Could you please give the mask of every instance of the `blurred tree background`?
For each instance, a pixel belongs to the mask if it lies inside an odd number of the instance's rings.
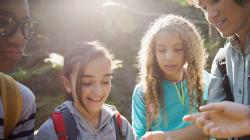
[[[187,5],[184,0],[29,0],[32,17],[39,22],[39,26],[37,30],[37,34],[34,40],[29,41],[24,58],[21,61],[16,72],[12,74],[16,79],[31,88],[35,95],[37,104],[36,129],[46,120],[53,109],[58,105],[64,101],[64,91],[61,82],[60,66],[56,65],[61,58],[56,55],[51,55],[51,53],[63,54],[66,48],[70,47],[75,43],[81,41],[91,41],[98,40],[106,45],[108,49],[112,51],[117,59],[122,61],[122,68],[118,69],[114,72],[114,77],[112,81],[112,90],[107,102],[116,106],[121,113],[131,121],[131,98],[134,86],[136,85],[138,71],[136,66],[137,62],[136,58],[140,45],[140,41],[144,33],[151,22],[161,15],[171,13],[181,15],[190,19],[198,26],[205,41],[205,46],[209,54],[207,65],[207,69],[210,73],[210,68],[211,62],[218,48],[222,47],[223,41],[219,36],[217,32],[208,25],[201,11]],[[50,56],[53,63],[47,61]]]

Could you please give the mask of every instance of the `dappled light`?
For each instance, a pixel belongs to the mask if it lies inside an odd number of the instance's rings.
[[[45,57],[44,62],[48,63],[46,62],[50,62],[51,63],[53,68],[58,67],[62,67],[63,65],[64,60],[63,62],[63,56],[59,54],[55,53],[50,53],[48,58],[46,58]]]
[[[210,30],[201,11],[186,5],[185,0],[33,0],[29,0],[30,4],[31,14],[34,19],[39,22],[39,25],[35,39],[29,42],[26,51],[23,61],[20,62],[19,67],[13,76],[18,80],[30,87],[36,96],[38,113],[37,118],[37,128],[47,119],[50,112],[59,104],[64,100],[64,94],[63,87],[61,83],[62,78],[61,71],[63,63],[63,58],[60,54],[65,54],[69,48],[73,47],[77,43],[83,41],[93,41],[97,40],[103,43],[114,55],[115,61],[111,93],[108,100],[108,103],[114,104],[123,115],[131,122],[131,99],[132,93],[138,79],[138,62],[137,57],[138,51],[141,45],[141,39],[151,22],[161,15],[172,13],[188,17],[198,26],[205,41],[210,54],[209,61],[210,62],[218,48],[211,49],[210,39],[221,41],[219,37],[210,38],[208,33]],[[216,34],[215,30],[211,30],[211,34]]]

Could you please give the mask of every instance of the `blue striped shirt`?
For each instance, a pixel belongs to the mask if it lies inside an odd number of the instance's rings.
[[[9,138],[9,139],[20,140],[30,140],[34,138],[34,127],[36,110],[35,99],[35,97],[30,89],[20,83],[18,83],[18,85],[22,94],[23,100],[23,104],[21,116],[20,120],[15,128],[11,134]],[[4,111],[2,101],[0,97],[0,140],[3,140],[4,136]]]

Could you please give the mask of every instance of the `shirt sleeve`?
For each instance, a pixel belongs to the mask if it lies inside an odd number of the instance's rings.
[[[57,134],[56,134],[53,123],[51,119],[48,119],[39,129],[37,133],[36,135],[35,133],[35,140],[58,140]]]
[[[221,48],[218,52],[213,61],[211,71],[211,79],[208,89],[209,96],[208,97],[208,102],[217,102],[222,101],[226,99],[226,95],[223,87],[223,78],[222,74],[219,69],[218,66],[218,64],[220,53],[222,53],[225,51],[221,50],[225,48]]]
[[[16,126],[14,130],[10,136],[11,139],[20,140],[26,140],[33,139],[34,137],[35,116],[36,112],[35,97],[33,93],[30,89],[23,85],[19,83],[18,84],[18,85],[22,94],[23,99],[23,103],[21,116],[20,120]]]
[[[132,98],[132,127],[136,133],[138,137],[142,137],[146,132],[146,110],[144,98],[144,95],[142,87],[143,86],[137,85],[134,90]]]
[[[137,136],[132,128],[130,124],[125,117],[121,115],[122,121],[122,131],[125,135],[125,139],[128,140],[137,140],[138,139]]]

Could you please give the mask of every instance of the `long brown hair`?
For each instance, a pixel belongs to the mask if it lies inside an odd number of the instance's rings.
[[[139,68],[140,72],[139,79],[143,86],[145,97],[144,95],[146,105],[147,127],[150,128],[152,124],[152,118],[155,119],[158,117],[160,104],[164,108],[163,90],[161,85],[163,80],[163,73],[158,65],[156,58],[155,51],[155,44],[157,35],[163,32],[174,32],[179,33],[184,43],[185,49],[185,58],[187,62],[187,73],[185,77],[187,84],[188,88],[188,92],[190,99],[190,109],[193,108],[194,101],[197,101],[198,105],[201,105],[202,101],[203,90],[202,79],[202,71],[204,68],[206,58],[206,54],[203,45],[203,41],[199,33],[194,24],[193,24],[186,19],[182,17],[174,15],[168,15],[166,16],[162,16],[154,21],[148,29],[143,37],[141,42],[141,46],[140,50],[138,54]],[[153,112],[150,111],[153,106]]]

